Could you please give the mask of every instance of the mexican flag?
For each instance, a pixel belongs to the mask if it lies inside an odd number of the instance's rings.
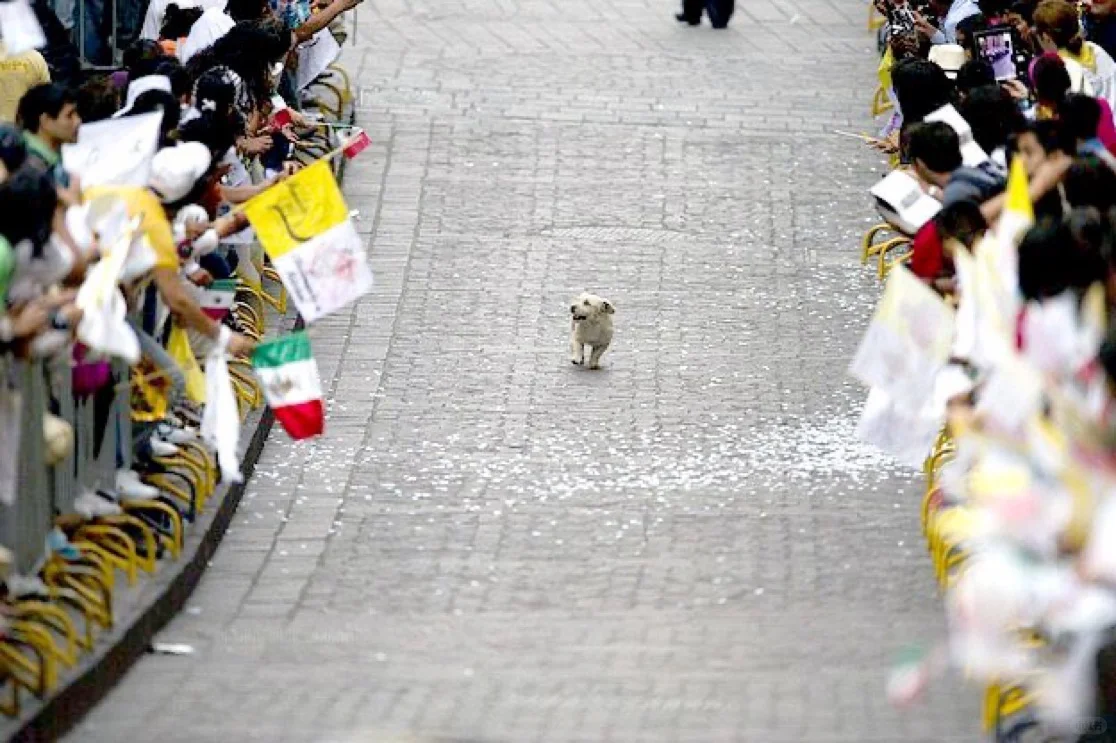
[[[324,409],[317,365],[312,356],[308,335],[303,330],[257,346],[252,356],[252,363],[269,404],[278,420],[290,436],[297,440],[319,435],[324,431]]]
[[[214,321],[219,322],[230,312],[235,302],[237,285],[234,279],[221,279],[213,281],[208,287],[198,287],[196,291],[196,298],[202,310]]]

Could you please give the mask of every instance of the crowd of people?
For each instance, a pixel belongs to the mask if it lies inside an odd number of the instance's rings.
[[[923,521],[946,599],[949,639],[896,670],[890,690],[896,701],[910,701],[943,669],[953,667],[996,692],[985,697],[998,739],[1097,741],[1116,739],[1116,634],[1116,327],[1111,323],[1116,305],[1116,3],[1104,0],[1077,5],[1061,0],[876,0],[875,7],[886,21],[881,32],[880,87],[892,105],[879,137],[866,139],[893,159],[891,178],[914,184],[910,194],[873,189],[881,213],[901,235],[886,248],[908,245],[908,253],[892,263],[885,294],[851,371],[872,389],[861,425],[867,437],[896,452],[923,452],[929,483]],[[1016,693],[1011,715],[996,706],[1009,688]]]
[[[68,660],[42,632],[72,633],[69,620],[45,605],[61,600],[96,624],[111,625],[111,573],[182,549],[183,530],[221,478],[236,480],[238,462],[207,435],[207,364],[227,361],[239,414],[262,403],[262,393],[246,361],[261,338],[266,305],[282,306],[282,286],[244,214],[243,205],[337,147],[340,127],[303,105],[308,82],[335,57],[346,31],[341,16],[360,0],[242,0],[152,1],[145,12],[134,12],[134,41],[122,51],[117,69],[77,65],[73,17],[38,0],[32,6],[38,29],[4,25],[0,51],[0,535],[0,591],[10,603],[0,613],[0,680],[46,694],[54,661]],[[329,59],[303,57],[303,45],[327,36]]]

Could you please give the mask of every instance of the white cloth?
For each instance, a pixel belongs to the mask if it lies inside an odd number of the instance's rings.
[[[931,43],[936,44],[956,44],[956,28],[959,22],[967,18],[981,13],[979,6],[974,0],[954,0],[942,22],[941,29],[931,37]]]
[[[239,468],[238,451],[240,423],[237,403],[228,370],[225,356],[231,333],[227,328],[222,328],[220,338],[207,355],[205,365],[206,387],[206,400],[200,430],[203,440],[216,451],[223,481],[233,483],[242,482],[243,478]]]
[[[1095,61],[1095,71],[1084,67],[1084,77],[1093,90],[1091,94],[1108,102],[1111,108],[1116,111],[1116,64],[1111,55],[1096,43],[1087,41],[1086,44],[1093,53]]]
[[[183,64],[187,63],[192,56],[211,45],[226,34],[234,27],[235,22],[224,12],[223,8],[208,8],[194,24],[189,34],[183,42],[178,45],[177,56]]]

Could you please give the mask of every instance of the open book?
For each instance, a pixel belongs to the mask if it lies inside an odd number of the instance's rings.
[[[941,203],[924,192],[918,180],[907,172],[901,171],[893,171],[870,189],[871,194],[877,200],[877,208],[884,219],[909,235],[913,235],[942,209]]]

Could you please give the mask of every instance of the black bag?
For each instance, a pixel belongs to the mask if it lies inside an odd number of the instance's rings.
[[[735,0],[705,0],[706,12],[714,29],[721,29],[726,28],[733,14],[735,7]]]

